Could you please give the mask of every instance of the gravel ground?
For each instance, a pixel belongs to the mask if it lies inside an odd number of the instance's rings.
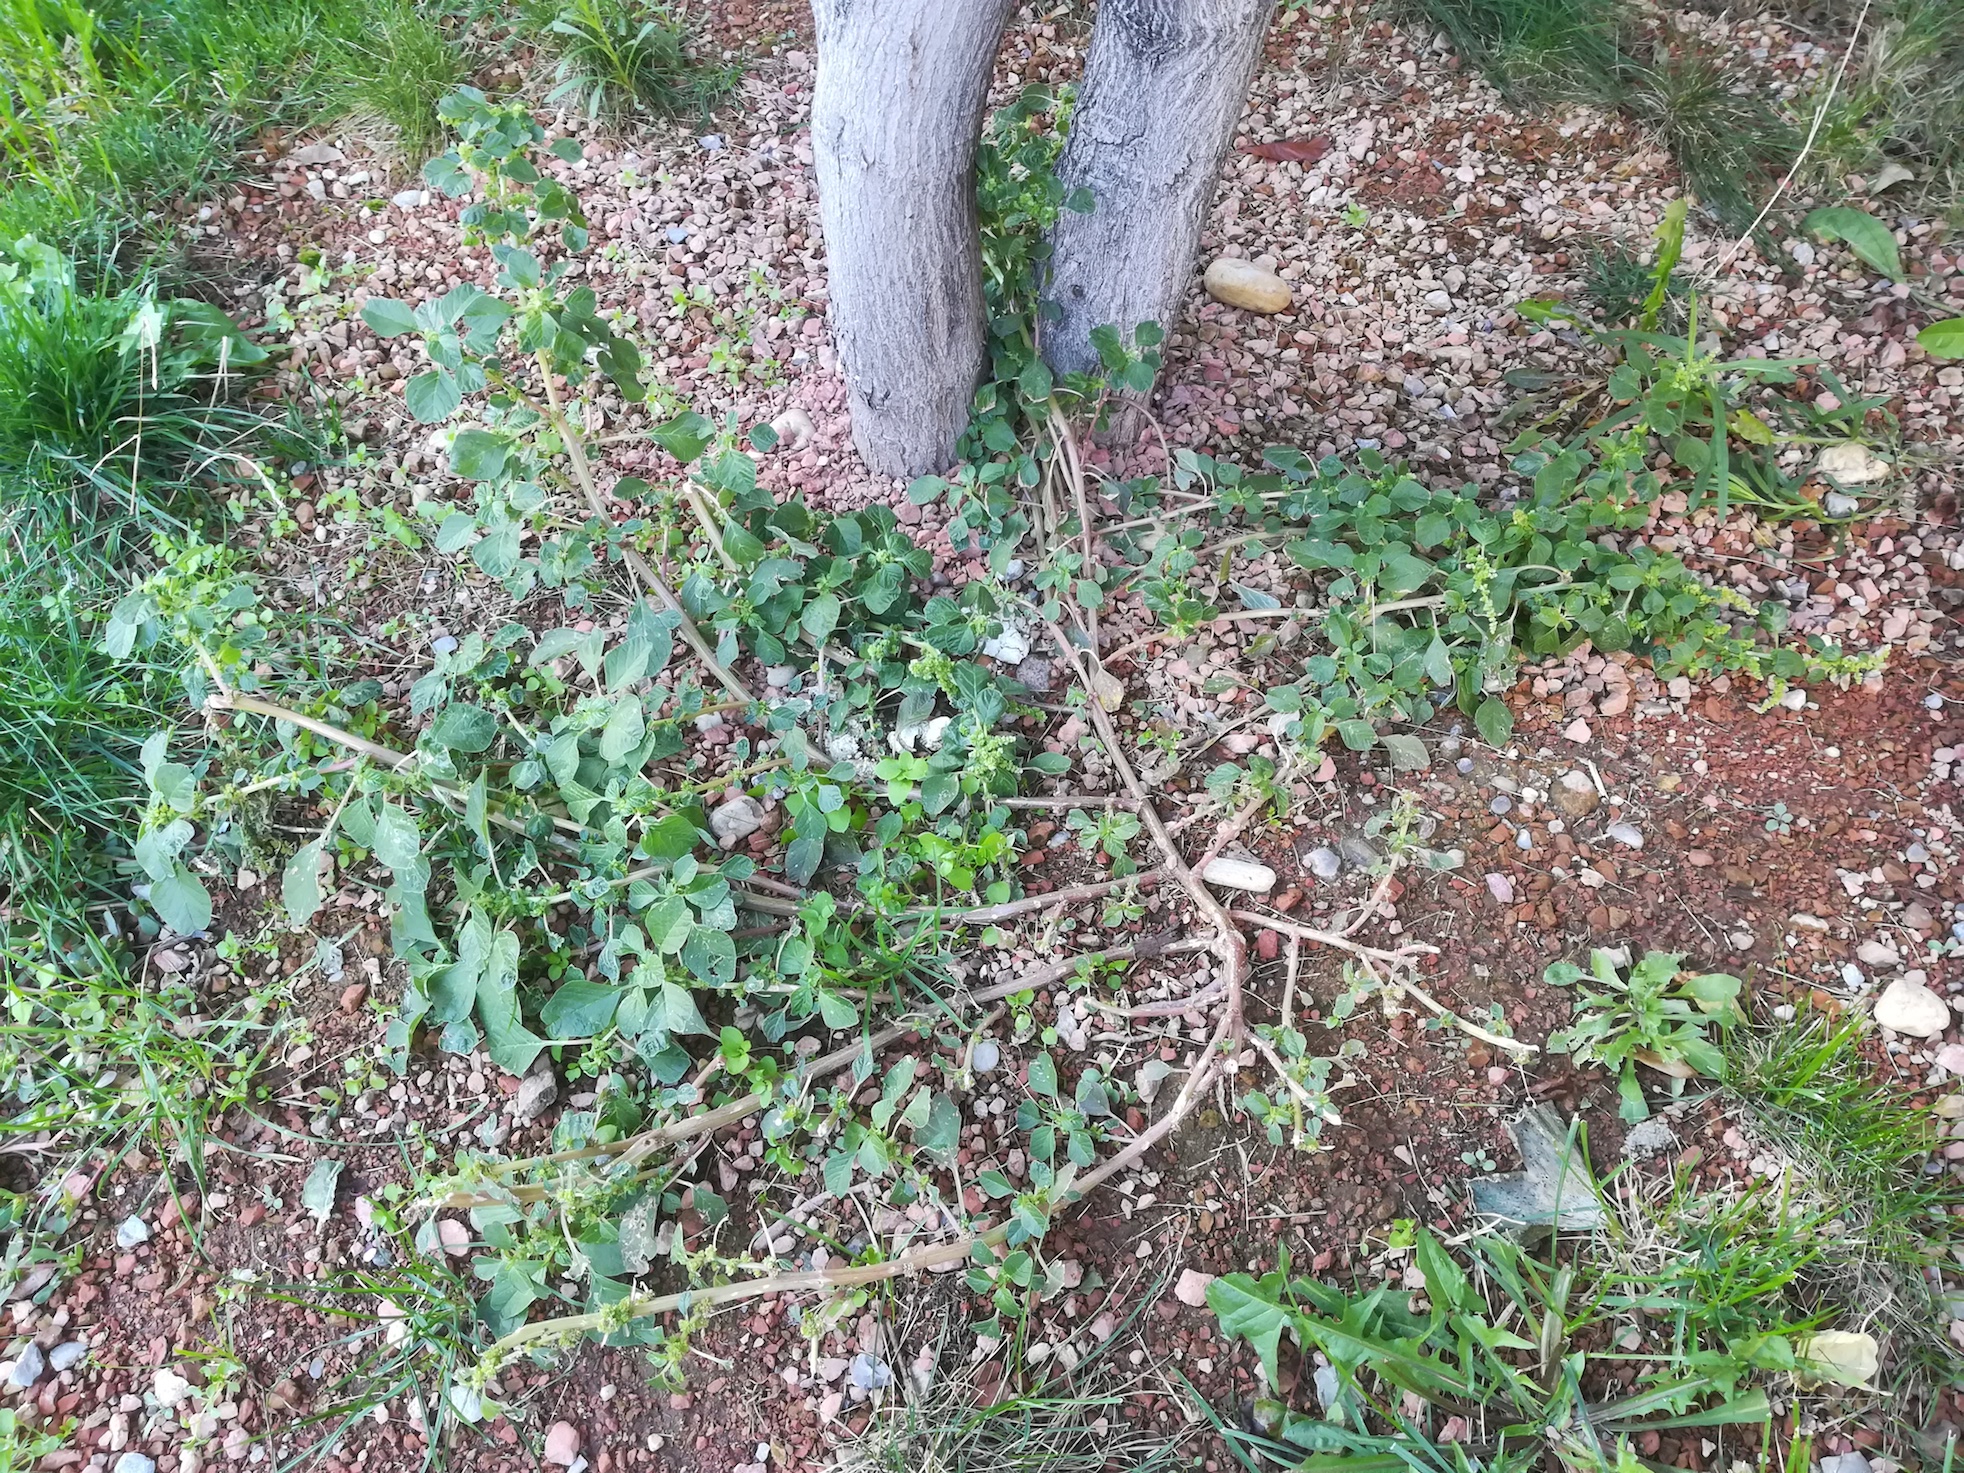
[[[1299,1015],[1315,1019],[1341,987],[1333,959],[1307,947],[1294,962],[1279,925],[1327,918],[1368,898],[1355,867],[1395,786],[1418,796],[1428,846],[1464,853],[1461,867],[1391,888],[1374,928],[1436,945],[1425,984],[1466,1017],[1497,1009],[1532,1043],[1566,1018],[1566,998],[1537,984],[1547,961],[1631,939],[1740,972],[1761,1006],[1877,1007],[1887,993],[1964,991],[1956,772],[1964,766],[1964,676],[1958,669],[1964,556],[1955,503],[1964,371],[1925,359],[1906,330],[1903,292],[1798,239],[1777,262],[1695,224],[1686,254],[1731,352],[1819,355],[1853,393],[1888,396],[1901,432],[1880,450],[1901,468],[1884,501],[1841,534],[1664,504],[1648,536],[1714,577],[1790,604],[1794,628],[1891,654],[1880,675],[1759,714],[1757,689],[1657,681],[1640,661],[1584,653],[1522,673],[1513,746],[1497,753],[1446,723],[1429,732],[1430,769],[1396,774],[1342,753],[1299,781],[1289,821],[1245,840],[1279,877],[1249,1007],[1271,1020],[1293,975]],[[1587,111],[1522,117],[1440,48],[1346,6],[1317,6],[1279,22],[1221,186],[1204,249],[1269,266],[1292,285],[1293,310],[1258,318],[1193,293],[1153,409],[1170,444],[1246,456],[1280,440],[1331,453],[1379,445],[1439,484],[1505,484],[1509,369],[1584,373],[1587,345],[1521,317],[1519,301],[1570,287],[1590,241],[1646,242],[1678,186],[1666,156],[1619,119]],[[208,1198],[171,1205],[153,1161],[94,1184],[91,1243],[43,1305],[16,1300],[10,1360],[79,1341],[86,1353],[19,1394],[81,1430],[46,1466],[174,1473],[281,1457],[323,1435],[302,1418],[346,1358],[312,1287],[374,1252],[365,1201],[403,1175],[401,1139],[541,1148],[572,1088],[534,1120],[521,1119],[520,1083],[477,1059],[434,1057],[332,1116],[307,1103],[310,1086],[376,1059],[394,976],[373,890],[348,885],[316,923],[348,941],[338,980],[305,970],[313,938],[285,938],[283,954],[229,963],[195,946],[169,952],[220,1009],[245,989],[290,996],[295,1026],[267,1121],[232,1120]],[[1314,1271],[1404,1272],[1382,1236],[1392,1218],[1463,1224],[1467,1176],[1517,1166],[1502,1123],[1535,1098],[1583,1112],[1601,1165],[1621,1147],[1610,1088],[1546,1058],[1523,1070],[1467,1036],[1375,1013],[1341,1029],[1363,1047],[1322,1154],[1278,1152],[1224,1098],[1052,1234],[1065,1281],[1031,1323],[1031,1364],[1067,1370],[1108,1339],[1134,1384],[1113,1415],[1174,1437],[1194,1435],[1175,1369],[1227,1411],[1253,1391],[1252,1363],[1214,1338],[1195,1275],[1272,1267],[1279,1242]],[[358,138],[336,135],[255,163],[250,182],[195,229],[237,260],[242,317],[265,320],[269,272],[295,325],[285,393],[331,395],[357,448],[344,464],[315,467],[244,527],[278,601],[349,621],[392,697],[428,665],[431,643],[507,614],[503,593],[446,559],[389,544],[347,505],[411,507],[459,490],[400,402],[408,350],[375,341],[355,316],[367,292],[414,298],[490,277],[484,253],[459,251],[455,204],[423,195]],[[729,17],[774,42],[711,131],[591,139],[573,178],[594,224],[587,282],[640,329],[670,404],[757,423],[800,409],[810,420],[761,466],[766,485],[842,508],[885,499],[959,578],[936,520],[856,462],[831,343],[806,128],[813,68],[796,9],[761,5]],[[505,1376],[511,1411],[456,1460],[483,1473],[587,1458],[595,1469],[821,1467],[870,1416],[870,1364],[935,1373],[922,1315],[872,1303],[822,1325],[811,1302],[751,1304],[701,1336],[684,1392],[654,1391],[635,1355],[586,1349],[566,1367]],[[1220,737],[1187,767],[1263,748],[1237,721],[1246,693],[1212,677],[1252,668],[1255,631],[1227,622],[1125,669],[1134,716]],[[1061,993],[1035,1004],[1068,1058],[1132,1078],[1189,1065],[1208,1028],[1197,1011],[1118,1024]],[[962,1169],[1026,1170],[1009,1129],[1031,1045],[1000,1025],[967,1104]],[[1781,1169],[1718,1100],[1681,1115],[1656,1171],[1693,1160],[1713,1184]],[[766,1169],[754,1119],[716,1139],[700,1178],[739,1203],[736,1229],[812,1190]],[[1874,1061],[1917,1099],[1937,1099],[1964,1067],[1964,1032],[1877,1032]],[[1838,59],[1767,20],[1699,18],[1781,87],[1801,87]],[[959,1331],[975,1313],[952,1277],[908,1286],[901,1306],[953,1316],[938,1374],[996,1390],[1002,1365]],[[1025,17],[1004,44],[1004,88],[1076,73],[1083,34]],[[352,1432],[326,1468],[415,1468],[423,1445],[402,1398]],[[1039,915],[974,967],[984,981],[1104,934],[1099,914]],[[324,1224],[299,1206],[305,1167],[287,1131],[345,1141],[342,1193]],[[1164,954],[1127,974],[1120,1002],[1178,1001],[1208,985],[1205,958]],[[1025,868],[1032,891],[1102,874],[1054,825],[1029,824]],[[1909,270],[1964,305],[1964,263],[1904,221]],[[245,1363],[244,1389],[221,1405],[179,1388],[219,1348]],[[1151,937],[1184,924],[1184,898],[1152,890],[1116,930]],[[1051,749],[1088,755],[1081,790],[1105,782],[1082,723],[1059,719],[1040,732]],[[922,1233],[932,1225],[806,1212],[826,1233]],[[630,438],[607,452],[611,476],[661,471],[663,452]],[[1314,163],[1272,162],[1245,148],[1301,137],[1329,140]],[[831,1251],[812,1232],[780,1230],[780,1252],[810,1266]],[[1821,1452],[1873,1446],[1877,1435],[1854,1423],[1825,1428]],[[1711,1465],[1710,1443],[1645,1451],[1687,1469]],[[644,410],[604,403],[606,435],[647,425]],[[1114,473],[1154,467],[1150,436],[1137,453],[1100,453]],[[233,925],[253,929],[262,886],[231,897]],[[1146,633],[1145,616],[1121,609],[1106,623],[1115,641]],[[292,1308],[244,1290],[247,1280],[299,1286]],[[1964,1418],[1943,1395],[1914,1413],[1928,1426]],[[1287,590],[1273,560],[1236,576]],[[951,1080],[958,1061],[910,1046]]]

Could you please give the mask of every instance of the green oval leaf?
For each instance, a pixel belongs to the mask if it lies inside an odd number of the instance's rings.
[[[372,849],[376,859],[392,871],[412,867],[420,852],[420,842],[415,823],[401,808],[392,803],[382,803],[375,814]]]
[[[1926,326],[1918,333],[1917,343],[1933,356],[1945,358],[1964,358],[1964,316],[1937,321]]]
[[[492,713],[478,706],[461,703],[449,706],[439,713],[431,727],[431,738],[438,744],[452,751],[468,753],[482,752],[490,746],[497,732],[497,720]]]
[[[409,380],[405,389],[405,403],[411,415],[421,423],[435,423],[446,419],[461,404],[461,391],[455,377],[446,369],[431,369]]]
[[[404,303],[388,299],[372,298],[363,305],[360,314],[362,321],[384,339],[416,332],[418,327],[412,308]]]
[[[1490,745],[1497,747],[1503,745],[1511,734],[1513,726],[1513,718],[1505,703],[1497,697],[1489,696],[1483,700],[1474,713],[1475,724],[1483,739]]]
[[[209,894],[201,882],[181,863],[169,875],[151,884],[150,903],[164,923],[177,933],[187,935],[205,930],[211,922],[212,906]]]
[[[1894,280],[1902,279],[1902,270],[1897,242],[1888,227],[1865,211],[1850,207],[1828,207],[1812,211],[1803,221],[1803,229],[1813,234],[1843,241],[1866,263]]]

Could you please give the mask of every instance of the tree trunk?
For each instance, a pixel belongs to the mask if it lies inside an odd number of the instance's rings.
[[[1129,343],[1138,324],[1152,321],[1170,333],[1192,280],[1196,253],[1220,167],[1253,76],[1274,0],[1099,0],[1083,85],[1057,172],[1066,189],[1088,189],[1096,205],[1089,214],[1063,210],[1050,235],[1053,247],[1046,296],[1062,313],[1043,327],[1043,355],[1056,372],[1098,372],[1100,362],[1089,335],[1102,325],[1116,326]]]
[[[984,364],[985,328],[974,188],[975,155],[991,72],[1011,0],[812,0],[818,49],[812,135],[830,290],[829,316],[847,380],[855,445],[870,468],[881,474],[907,477],[944,470],[951,462]]]

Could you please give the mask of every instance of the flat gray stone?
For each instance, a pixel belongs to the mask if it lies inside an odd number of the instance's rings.
[[[557,1100],[557,1082],[550,1069],[543,1069],[527,1075],[521,1082],[515,1098],[514,1117],[520,1125],[529,1124],[536,1120]]]

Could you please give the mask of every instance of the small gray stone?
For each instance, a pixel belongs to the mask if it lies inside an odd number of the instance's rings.
[[[711,830],[720,845],[725,849],[730,849],[761,828],[764,816],[761,806],[755,799],[744,794],[727,800],[711,811],[709,818]]]
[[[115,1233],[115,1240],[119,1249],[130,1250],[150,1240],[151,1233],[146,1223],[139,1217],[134,1215],[119,1223]]]
[[[1512,799],[1503,794],[1496,796],[1489,801],[1489,811],[1495,816],[1503,816],[1510,812],[1513,806]]]
[[[521,1082],[515,1098],[514,1117],[521,1126],[537,1120],[557,1099],[557,1082],[549,1066],[528,1074]]]
[[[1016,667],[1016,678],[1021,684],[1034,693],[1048,693],[1052,687],[1053,673],[1052,663],[1049,659],[1031,655]]]
[[[995,1041],[984,1039],[976,1044],[972,1057],[972,1067],[976,1073],[984,1074],[992,1072],[999,1067],[1001,1059],[1000,1047]]]
[[[1642,1160],[1676,1145],[1676,1137],[1668,1121],[1661,1116],[1652,1116],[1633,1126],[1626,1135],[1623,1144],[1623,1154],[1634,1160]]]
[[[1469,757],[1459,757],[1455,764],[1456,771],[1462,776],[1471,775],[1474,769],[1473,759]]]
[[[444,656],[454,653],[459,647],[459,642],[455,637],[446,634],[433,640],[431,646],[432,652],[439,656]]]
[[[35,1385],[46,1369],[46,1359],[39,1345],[30,1340],[15,1363],[8,1379],[9,1388],[16,1390],[24,1390]]]
[[[48,1361],[51,1368],[58,1374],[67,1370],[80,1363],[88,1355],[88,1345],[82,1341],[69,1341],[57,1345],[49,1352]]]
[[[1380,854],[1368,843],[1357,836],[1348,836],[1339,842],[1338,851],[1343,861],[1357,868],[1372,868],[1381,862]]]
[[[848,1372],[852,1386],[867,1392],[884,1389],[892,1385],[893,1378],[891,1368],[882,1360],[861,1352],[852,1359]]]
[[[1862,1453],[1852,1451],[1844,1454],[1827,1456],[1821,1459],[1822,1473],[1871,1473],[1871,1465]]]
[[[1643,834],[1635,825],[1625,822],[1619,822],[1610,825],[1605,832],[1606,837],[1618,843],[1634,849],[1642,849],[1644,842]]]
[[[125,1451],[113,1466],[113,1473],[155,1473],[156,1465],[154,1459],[135,1451]]]
[[[1309,852],[1305,859],[1310,871],[1315,878],[1324,881],[1333,881],[1340,875],[1342,867],[1342,859],[1336,851],[1326,846],[1319,846]]]

